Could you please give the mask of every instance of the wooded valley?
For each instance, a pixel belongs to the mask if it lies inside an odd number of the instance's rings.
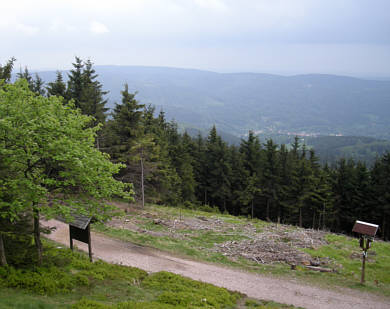
[[[251,130],[238,146],[228,144],[222,140],[216,127],[212,127],[207,136],[190,137],[186,132],[180,134],[177,122],[167,120],[163,111],[158,112],[154,106],[141,104],[126,83],[121,92],[121,101],[108,113],[106,95],[90,60],[85,61],[76,57],[66,83],[60,71],[54,81],[45,84],[38,75],[32,76],[26,69],[18,74],[18,78],[26,80],[10,83],[13,59],[0,68],[1,85],[0,110],[2,120],[0,173],[3,189],[0,194],[1,204],[2,236],[13,238],[15,230],[6,230],[7,222],[23,221],[20,212],[26,209],[26,202],[39,226],[39,213],[51,215],[56,214],[68,215],[80,200],[85,204],[91,202],[90,198],[81,199],[83,195],[93,196],[95,200],[106,198],[133,195],[139,203],[151,202],[207,210],[216,210],[239,216],[246,216],[305,227],[349,233],[356,219],[372,222],[380,225],[379,236],[388,240],[390,232],[390,152],[377,158],[372,168],[348,158],[339,159],[335,165],[320,164],[314,148],[309,149],[296,137],[291,147],[275,144],[272,139],[260,140]],[[81,211],[104,219],[103,209],[96,205],[93,209],[80,207]],[[45,126],[28,127],[32,123],[44,122]],[[16,122],[7,122],[14,111]],[[35,131],[33,140],[28,138],[32,127]],[[13,101],[18,97],[24,103],[19,106]],[[58,139],[59,144],[48,143],[48,139]],[[70,199],[77,193],[77,203]],[[70,139],[62,139],[62,134],[66,134]],[[18,125],[24,121],[29,125],[21,125],[19,130]]]

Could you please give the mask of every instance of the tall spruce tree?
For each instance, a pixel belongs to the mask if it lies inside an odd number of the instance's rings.
[[[194,177],[196,185],[195,189],[195,193],[197,200],[201,202],[204,205],[208,204],[207,185],[207,180],[208,174],[206,162],[207,162],[206,153],[206,148],[205,141],[199,132],[194,141],[194,148],[191,153],[193,158],[194,158],[193,163],[193,167]]]
[[[390,218],[390,154],[389,152],[377,159],[375,163],[371,173],[372,177],[372,185],[374,193],[375,210],[375,214],[376,222],[381,225],[380,227],[380,231],[384,240],[388,240],[390,237],[390,226],[389,222]]]
[[[208,173],[207,186],[207,191],[209,196],[209,200],[212,206],[218,206],[221,211],[226,211],[226,205],[231,196],[231,186],[230,181],[231,171],[231,167],[228,155],[229,155],[228,148],[226,144],[217,133],[215,125],[214,127],[213,125],[206,143],[206,164]]]
[[[56,96],[66,98],[66,95],[67,91],[65,82],[63,80],[62,72],[58,71],[56,73],[56,78],[54,82],[49,82],[47,87],[46,88],[48,96]]]
[[[335,178],[334,181],[333,191],[335,199],[334,205],[335,207],[335,224],[334,229],[338,231],[345,232],[351,231],[353,222],[355,218],[354,211],[351,206],[353,205],[353,198],[355,194],[355,187],[356,185],[354,169],[355,168],[355,164],[353,160],[340,159],[338,163],[334,174],[333,174]]]
[[[277,209],[280,202],[279,200],[280,180],[280,163],[279,154],[277,149],[277,145],[273,143],[272,139],[269,139],[265,145],[265,156],[263,172],[263,188],[262,192],[266,199],[266,219],[270,221],[270,212]]]
[[[138,139],[142,138],[144,130],[142,123],[143,110],[144,106],[135,99],[135,94],[130,93],[127,83],[121,93],[122,97],[121,104],[116,104],[112,114],[112,120],[109,121],[107,127],[109,140],[105,141],[105,145],[114,162],[118,162],[125,163],[127,167],[120,172],[122,173],[118,176],[122,181],[140,184],[139,177],[135,177],[131,169],[137,169],[134,165],[134,163],[131,158],[131,153]]]
[[[13,71],[14,62],[17,60],[13,57],[9,60],[8,60],[6,64],[2,66],[0,63],[0,80],[4,80],[6,82],[4,83],[9,83],[11,79],[12,75],[12,69]]]
[[[82,102],[81,104],[82,99],[83,85],[83,80],[82,76],[84,65],[83,61],[79,57],[75,57],[75,62],[71,64],[73,65],[73,69],[68,73],[68,79],[67,86],[66,97],[68,100],[73,99],[76,108],[78,108],[82,110]]]
[[[80,103],[82,112],[87,115],[93,116],[95,119],[93,125],[97,125],[99,123],[104,123],[106,118],[106,113],[108,109],[105,107],[107,100],[103,97],[108,94],[108,91],[103,91],[102,88],[103,86],[97,79],[98,76],[93,68],[93,63],[88,59],[84,64],[84,69],[81,76],[82,82],[82,90],[80,98]]]
[[[176,170],[181,180],[181,193],[182,201],[194,202],[195,198],[195,182],[193,168],[193,158],[191,152],[194,147],[193,141],[185,131],[181,138],[177,149]]]
[[[252,189],[256,189],[252,186],[250,186],[249,179],[250,175],[248,170],[244,166],[244,157],[239,148],[234,145],[230,147],[230,153],[232,172],[231,176],[231,180],[232,195],[229,212],[234,215],[246,214],[250,213],[254,213],[256,193],[258,193]],[[257,179],[257,174],[255,173],[252,175]]]
[[[262,151],[260,142],[257,136],[254,135],[253,131],[249,131],[247,140],[241,140],[239,151],[241,153],[244,172],[246,175],[242,180],[243,189],[240,196],[240,200],[244,207],[248,208],[250,206],[251,217],[255,216],[256,206],[260,203],[257,199],[261,191],[262,163]]]

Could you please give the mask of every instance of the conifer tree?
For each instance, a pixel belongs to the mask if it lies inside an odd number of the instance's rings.
[[[35,75],[35,79],[33,81],[32,91],[38,94],[39,95],[44,96],[46,92],[46,91],[44,87],[44,82],[41,78],[36,72]]]
[[[6,64],[2,66],[0,63],[0,80],[4,80],[6,82],[4,83],[9,83],[11,79],[13,67],[16,60],[13,56],[10,60],[8,60]]]
[[[229,163],[229,156],[228,148],[225,142],[222,141],[221,137],[217,135],[216,127],[213,125],[206,143],[206,164],[208,173],[207,186],[207,191],[209,195],[212,206],[218,206],[220,210],[225,211],[227,202],[230,198],[231,194],[230,178],[231,174],[231,167]]]
[[[205,141],[200,133],[199,133],[194,141],[194,148],[191,153],[193,158],[193,169],[194,177],[196,185],[195,189],[195,193],[197,200],[201,202],[204,205],[208,204],[207,185],[207,180],[208,174],[207,167],[206,148]]]
[[[249,178],[250,177],[249,172],[244,166],[244,156],[235,145],[230,147],[230,153],[232,172],[230,181],[232,190],[231,207],[229,210],[229,213],[236,215],[252,213],[252,208],[254,214],[255,200],[256,196],[255,187],[250,185]],[[256,173],[252,175],[257,179],[257,175]],[[250,211],[248,207],[251,207]]]
[[[390,226],[389,222],[390,216],[390,154],[389,152],[377,159],[375,163],[371,173],[372,177],[372,184],[374,196],[374,201],[376,205],[375,210],[376,214],[375,218],[377,223],[381,225],[380,227],[380,231],[384,240],[388,240],[390,235]]]
[[[103,97],[109,93],[102,90],[102,84],[96,79],[98,76],[93,68],[93,63],[88,59],[84,64],[84,69],[81,76],[82,82],[82,90],[80,98],[80,103],[82,112],[87,115],[93,116],[96,119],[93,125],[97,125],[99,123],[104,123],[106,118],[106,113],[108,109],[105,107],[107,100]]]
[[[194,147],[193,142],[189,135],[185,131],[182,137],[178,146],[178,157],[176,161],[177,163],[176,169],[179,176],[181,180],[181,195],[183,201],[188,201],[193,202],[195,199],[195,182],[193,168],[193,159],[191,155],[191,151]]]
[[[277,149],[277,147],[270,138],[265,145],[265,157],[263,171],[263,175],[264,183],[262,192],[266,199],[266,219],[270,221],[270,212],[273,207],[278,207],[279,202],[280,180],[280,162],[279,155]]]
[[[240,200],[243,205],[246,206],[250,205],[251,213],[252,218],[255,215],[256,199],[261,191],[262,163],[262,154],[261,145],[258,137],[254,135],[253,131],[249,131],[248,138],[247,140],[241,140],[240,146],[239,150],[242,156],[242,161],[245,175],[242,180],[243,189],[240,195]]]
[[[277,206],[277,222],[279,223],[283,220],[285,215],[286,215],[285,210],[287,210],[289,205],[290,195],[289,197],[289,192],[292,181],[291,177],[292,171],[292,165],[287,147],[283,144],[282,144],[279,151],[280,163],[280,171],[279,200],[280,200]]]
[[[111,138],[105,142],[108,151],[114,161],[117,162],[125,163],[127,167],[120,172],[122,173],[118,176],[122,181],[140,184],[139,177],[134,177],[134,175],[131,171],[138,168],[134,166],[134,163],[131,159],[131,152],[137,141],[141,138],[143,133],[142,118],[144,105],[140,104],[135,98],[135,94],[130,93],[126,83],[122,92],[121,90],[122,99],[121,104],[116,104],[112,114],[112,119],[108,124],[108,136]]]
[[[19,73],[17,73],[18,80],[19,79],[24,79],[28,82],[29,88],[32,92],[34,90],[33,87],[34,89],[33,79],[27,67],[25,67],[23,72],[21,68]]]
[[[83,80],[82,76],[84,65],[83,61],[79,57],[75,57],[75,63],[72,63],[73,67],[73,68],[68,74],[68,79],[67,86],[66,97],[68,100],[73,99],[76,108],[80,108],[82,111],[82,106],[81,99],[82,101],[83,84]]]
[[[67,91],[65,82],[63,80],[62,72],[58,71],[56,73],[56,80],[53,82],[49,82],[47,87],[46,88],[48,96],[57,96],[61,97],[66,98],[66,95]]]
[[[355,217],[351,206],[353,203],[353,197],[355,193],[355,174],[354,172],[355,164],[353,160],[340,159],[337,165],[334,175],[335,176],[333,190],[335,200],[334,204],[335,208],[335,217],[334,215],[335,223],[335,230],[340,231],[349,232],[352,228],[353,221]]]

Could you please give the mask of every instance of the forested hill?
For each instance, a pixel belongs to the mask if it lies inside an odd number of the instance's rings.
[[[120,101],[120,91],[126,81],[129,85],[129,91],[138,91],[137,98],[143,103],[151,103],[159,108],[163,107],[168,119],[173,118],[180,123],[188,124],[200,128],[209,128],[214,124],[222,131],[236,135],[246,134],[249,129],[269,133],[298,133],[302,131],[324,135],[339,133],[344,135],[367,136],[390,139],[390,81],[377,81],[330,75],[313,75],[282,76],[266,74],[246,73],[224,74],[197,70],[155,67],[121,66],[96,66],[95,68],[105,89],[109,91],[110,106]],[[47,82],[55,79],[55,72],[39,72],[42,79]]]
[[[374,164],[377,158],[390,151],[390,141],[371,137],[359,136],[300,136],[301,143],[306,145],[309,149],[313,147],[322,164],[327,163],[332,165],[342,158],[352,159],[356,162],[360,161],[365,163],[370,166]],[[258,136],[261,141],[265,141],[271,139],[278,144],[292,145],[294,141],[294,135],[270,134],[260,134]]]

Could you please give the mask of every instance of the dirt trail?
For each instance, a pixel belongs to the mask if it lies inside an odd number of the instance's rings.
[[[150,272],[167,271],[236,291],[244,293],[250,297],[258,299],[270,300],[307,308],[333,308],[359,308],[386,309],[390,308],[390,300],[353,290],[339,288],[337,292],[307,285],[290,280],[277,279],[206,263],[177,257],[161,251],[109,238],[97,233],[92,233],[92,248],[94,259],[101,259],[107,262],[137,267]],[[54,220],[44,223],[57,229],[47,237],[69,247],[69,233],[67,224]],[[79,249],[87,251],[87,245],[80,242],[74,241]]]

